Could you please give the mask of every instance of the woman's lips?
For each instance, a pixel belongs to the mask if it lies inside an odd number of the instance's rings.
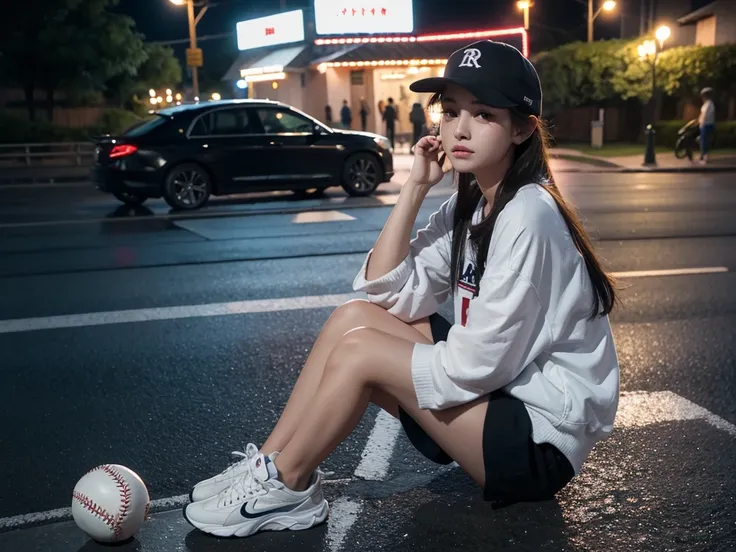
[[[461,146],[454,146],[451,152],[454,158],[463,159],[470,157],[474,152],[468,148]]]

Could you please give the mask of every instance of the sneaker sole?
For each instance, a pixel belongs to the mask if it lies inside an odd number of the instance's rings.
[[[183,510],[184,517],[188,523],[203,532],[220,537],[247,537],[261,531],[302,530],[308,529],[322,523],[327,519],[329,512],[329,505],[325,499],[320,506],[304,512],[300,512],[296,515],[279,515],[271,517],[265,516],[260,519],[248,521],[235,525],[224,527],[220,525],[212,525],[204,524],[191,520],[186,514],[186,506]]]

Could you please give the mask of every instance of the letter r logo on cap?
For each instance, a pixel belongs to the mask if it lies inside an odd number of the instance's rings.
[[[458,67],[471,67],[480,68],[478,61],[481,56],[480,50],[475,48],[471,48],[464,50],[464,57]]]

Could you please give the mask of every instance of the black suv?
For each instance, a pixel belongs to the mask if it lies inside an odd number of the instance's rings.
[[[226,100],[222,101],[183,105],[157,111],[153,119],[132,128],[119,137],[105,136],[98,139],[95,154],[94,180],[100,190],[110,193],[127,204],[138,205],[150,197],[163,197],[174,209],[195,209],[204,205],[210,196],[262,191],[289,190],[300,192],[340,185],[352,196],[372,195],[380,183],[389,181],[393,175],[392,149],[387,138],[371,133],[333,129],[297,109],[278,102],[261,100]]]

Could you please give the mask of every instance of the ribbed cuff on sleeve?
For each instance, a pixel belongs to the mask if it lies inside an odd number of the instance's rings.
[[[356,276],[353,282],[353,289],[357,292],[364,292],[370,295],[378,295],[390,292],[396,292],[400,290],[406,282],[410,275],[413,269],[410,255],[406,256],[397,267],[380,277],[374,280],[367,280],[365,276],[367,268],[373,249],[370,250],[359,272]]]
[[[436,345],[417,343],[414,347],[412,355],[412,379],[419,407],[423,409],[435,408],[436,404],[435,396],[436,392],[432,376],[432,362]]]

